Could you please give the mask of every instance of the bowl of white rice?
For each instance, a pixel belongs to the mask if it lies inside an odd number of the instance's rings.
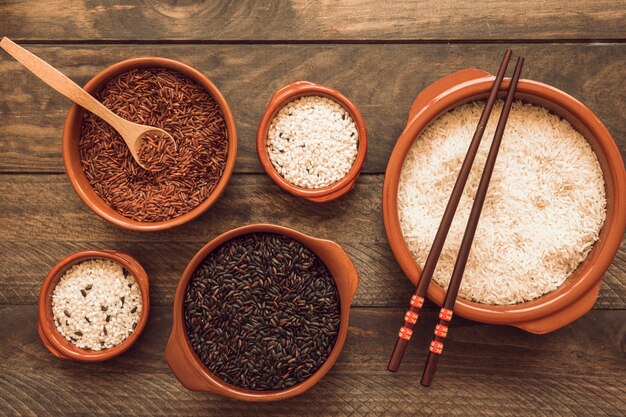
[[[271,179],[286,191],[296,196],[320,203],[335,200],[350,191],[355,185],[366,156],[367,144],[367,135],[364,122],[357,108],[346,96],[331,88],[307,81],[298,81],[279,89],[272,97],[257,131],[257,153],[262,166]]]
[[[591,309],[598,295],[601,279],[619,248],[626,224],[626,176],[620,151],[605,126],[586,106],[567,94],[553,87],[532,80],[520,80],[485,203],[455,307],[455,314],[480,322],[513,325],[534,333],[550,332],[575,320]],[[384,185],[383,208],[386,232],[394,254],[404,272],[413,283],[417,283],[479,118],[494,77],[480,70],[463,70],[436,82],[419,95],[411,108],[408,124],[398,140],[388,164]],[[500,100],[495,106],[428,291],[429,298],[442,305],[465,227],[502,105]],[[505,79],[499,97],[504,98],[509,82]]]
[[[53,267],[44,280],[40,292],[38,310],[39,319],[38,333],[45,347],[57,358],[88,362],[99,362],[118,356],[127,350],[137,341],[147,322],[149,310],[149,289],[148,276],[138,261],[129,255],[121,252],[105,250],[89,250],[75,253],[66,257]]]

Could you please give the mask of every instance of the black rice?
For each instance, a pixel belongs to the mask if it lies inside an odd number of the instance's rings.
[[[334,280],[325,264],[312,252],[300,243],[286,236],[264,233],[255,233],[238,237],[227,242],[209,254],[190,279],[184,301],[184,315],[187,333],[194,351],[209,370],[227,383],[250,390],[278,390],[288,388],[305,380],[317,371],[327,359],[336,341],[340,322],[340,309],[339,296]]]

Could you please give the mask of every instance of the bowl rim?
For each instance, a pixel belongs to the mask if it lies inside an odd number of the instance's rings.
[[[295,81],[281,88],[272,96],[259,124],[257,131],[257,153],[260,163],[270,178],[284,190],[296,196],[319,202],[327,202],[340,197],[352,189],[357,180],[365,160],[367,152],[367,132],[364,120],[358,109],[344,94],[332,88],[308,81]],[[321,96],[329,99],[341,105],[350,115],[355,123],[358,134],[357,154],[351,168],[345,176],[335,183],[321,188],[311,189],[298,186],[288,181],[280,175],[271,162],[267,148],[267,137],[270,125],[277,113],[290,102],[305,96]]]
[[[344,346],[348,331],[351,300],[353,294],[346,299],[341,293],[336,276],[331,273],[336,284],[340,297],[340,326],[335,343],[327,359],[317,371],[308,378],[293,386],[285,389],[273,391],[259,391],[244,389],[228,383],[212,373],[200,360],[192,347],[185,328],[184,317],[184,298],[189,281],[195,271],[209,254],[226,242],[240,236],[252,233],[272,233],[287,236],[299,242],[322,258],[311,246],[314,242],[333,245],[342,250],[335,242],[324,239],[315,238],[287,227],[271,224],[250,224],[232,229],[215,237],[198,251],[187,265],[179,281],[176,291],[173,306],[173,326],[168,345],[175,339],[179,341],[183,354],[196,373],[200,375],[207,383],[206,390],[224,395],[228,397],[248,401],[275,401],[289,398],[307,391],[326,375],[334,365]],[[168,364],[176,376],[176,373],[168,358]],[[325,262],[329,270],[334,269]]]
[[[620,153],[608,130],[591,110],[570,95],[550,85],[527,79],[520,79],[516,94],[535,97],[552,103],[557,107],[563,108],[591,133],[607,162],[609,173],[603,168],[607,191],[612,187],[613,201],[609,202],[607,197],[607,214],[600,237],[587,257],[559,288],[534,300],[511,305],[493,305],[478,303],[459,297],[456,301],[455,312],[464,317],[487,323],[516,325],[547,317],[573,304],[598,285],[619,247],[626,222],[626,209],[623,197],[626,193],[626,180]],[[397,196],[400,174],[407,154],[411,146],[429,124],[442,114],[464,103],[477,100],[479,96],[487,94],[495,77],[488,75],[456,83],[432,98],[422,106],[412,109],[413,113],[405,129],[401,134],[390,157],[385,176],[383,192],[383,210],[385,229],[392,251],[402,270],[415,285],[419,280],[421,269],[412,256],[402,235],[397,209]],[[429,298],[439,305],[443,303],[446,291],[432,280],[427,292]],[[499,92],[507,92],[510,79],[505,79]],[[565,323],[560,323],[559,327],[579,317],[574,317]],[[606,182],[607,175],[612,179],[611,183]]]
[[[41,338],[45,346],[56,356],[63,359],[71,359],[84,362],[98,362],[107,360],[120,355],[129,349],[139,338],[147,323],[150,309],[149,284],[147,273],[135,258],[123,252],[108,250],[84,250],[69,255],[59,261],[48,273],[44,279],[41,286],[38,303],[38,324]],[[93,259],[100,259],[112,261],[121,265],[132,273],[141,291],[142,299],[142,313],[135,329],[124,341],[114,347],[98,351],[93,351],[79,348],[69,342],[59,333],[54,324],[51,303],[52,292],[63,275],[69,268],[84,261]]]
[[[133,69],[155,67],[180,72],[197,82],[207,90],[216,101],[225,120],[228,134],[228,146],[226,162],[222,176],[209,196],[199,205],[183,215],[167,220],[155,222],[142,222],[125,217],[116,211],[97,195],[86,178],[79,161],[74,161],[71,156],[80,138],[80,124],[86,110],[76,104],[72,104],[65,119],[62,136],[62,153],[66,173],[75,191],[84,203],[95,213],[100,217],[117,226],[134,231],[159,231],[179,226],[195,219],[204,213],[219,199],[231,178],[235,165],[237,149],[237,138],[235,121],[231,109],[220,91],[210,79],[194,68],[181,62],[167,58],[155,57],[141,57],[123,60],[102,70],[95,75],[84,85],[83,89],[92,94],[98,91],[115,76]],[[78,125],[78,140],[74,133]]]

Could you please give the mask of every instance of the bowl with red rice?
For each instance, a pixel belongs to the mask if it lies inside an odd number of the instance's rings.
[[[234,118],[226,100],[216,86],[204,75],[188,65],[166,58],[146,57],[126,60],[110,66],[93,77],[83,88],[110,109],[127,120],[160,128],[170,133],[176,142],[177,150],[176,160],[156,171],[143,170],[136,162],[119,134],[105,122],[75,104],[71,106],[64,124],[62,147],[65,168],[71,184],[79,196],[91,210],[104,219],[123,228],[140,231],[158,231],[178,226],[195,219],[215,203],[225,188],[232,174],[236,158],[237,142]]]

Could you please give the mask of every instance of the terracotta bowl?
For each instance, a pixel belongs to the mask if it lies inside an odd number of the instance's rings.
[[[193,391],[209,392],[245,401],[262,402],[282,400],[305,392],[318,382],[333,366],[340,354],[347,336],[350,305],[358,286],[358,273],[347,253],[336,243],[328,240],[314,238],[288,228],[269,224],[254,224],[231,230],[215,238],[202,248],[193,258],[183,273],[177,288],[174,301],[173,326],[166,350],[166,361],[176,377],[186,388]],[[325,263],[334,278],[340,297],[340,327],[337,339],[326,362],[310,377],[304,381],[287,389],[274,391],[258,391],[242,389],[223,381],[208,370],[194,352],[186,332],[184,320],[183,303],[189,280],[208,254],[224,243],[238,236],[259,232],[273,233],[287,236],[298,241],[311,250]]]
[[[162,68],[177,71],[196,81],[208,91],[216,101],[225,119],[229,138],[228,155],[223,175],[213,191],[205,201],[190,211],[178,217],[169,220],[156,222],[142,222],[133,220],[122,215],[112,208],[96,194],[82,170],[79,147],[82,120],[86,110],[75,104],[71,106],[65,121],[62,139],[62,148],[65,170],[74,189],[78,195],[92,211],[104,219],[116,225],[127,229],[141,231],[155,231],[167,229],[184,224],[198,217],[216,202],[224,190],[231,176],[235,163],[237,147],[237,138],[234,117],[225,99],[215,85],[204,75],[188,65],[169,59],[154,57],[145,57],[126,60],[113,65],[105,69],[96,75],[83,87],[87,92],[94,94],[101,90],[111,79],[120,74],[136,68]]]
[[[355,185],[366,157],[367,147],[367,134],[364,121],[356,106],[345,96],[336,90],[307,81],[299,81],[290,84],[278,90],[272,97],[259,125],[257,132],[257,153],[261,164],[268,175],[275,182],[283,189],[291,194],[314,202],[323,203],[337,199],[350,191]],[[267,149],[267,135],[272,121],[281,108],[290,102],[304,96],[323,96],[340,104],[349,112],[356,125],[359,137],[356,158],[350,170],[341,180],[326,187],[315,189],[304,188],[290,183],[281,176],[271,163]]]
[[[462,298],[457,299],[454,312],[463,317],[484,323],[512,325],[533,333],[546,333],[557,329],[579,318],[591,309],[597,298],[602,278],[619,248],[626,224],[626,176],[619,150],[607,129],[592,111],[571,96],[551,86],[530,80],[520,80],[516,95],[516,99],[546,108],[571,123],[587,140],[596,154],[602,169],[606,187],[607,204],[606,219],[598,240],[585,260],[558,289],[532,301],[513,305],[499,306],[475,303]],[[493,76],[481,70],[467,69],[450,75],[432,84],[417,97],[410,110],[408,124],[398,140],[392,154],[387,168],[383,193],[383,210],[385,227],[392,250],[403,271],[415,285],[419,281],[421,269],[413,259],[402,235],[397,210],[397,194],[400,173],[406,156],[412,144],[429,123],[445,112],[466,103],[486,98],[494,80]],[[441,306],[445,295],[444,289],[432,281],[427,292],[429,298]],[[504,97],[510,80],[504,80],[499,94]]]
[[[43,281],[39,296],[38,309],[38,333],[45,347],[55,356],[61,359],[73,360],[85,362],[96,362],[108,360],[121,354],[130,348],[138,339],[147,323],[150,305],[148,276],[140,264],[131,256],[121,252],[106,250],[90,250],[74,253],[61,260],[48,274]],[[74,265],[90,259],[103,259],[112,261],[122,265],[134,276],[141,290],[142,298],[142,315],[133,333],[120,344],[111,348],[99,351],[93,351],[78,348],[68,341],[60,334],[56,328],[52,311],[52,295],[55,287],[65,272]]]

